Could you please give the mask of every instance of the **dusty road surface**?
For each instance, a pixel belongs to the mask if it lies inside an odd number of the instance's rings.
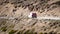
[[[0,21],[0,34],[60,34],[60,0],[0,0],[0,18],[1,16]],[[31,12],[36,12],[37,16],[37,18],[30,18],[28,17]]]

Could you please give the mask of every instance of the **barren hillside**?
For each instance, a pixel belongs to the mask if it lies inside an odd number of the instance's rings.
[[[60,17],[60,0],[0,0],[0,17],[8,17],[6,18],[0,18],[0,34],[60,34],[60,20],[40,20],[32,18],[28,18],[28,16],[30,13],[31,12],[36,12],[37,13],[37,17],[39,17],[43,16],[43,17],[47,16],[52,17],[50,16],[55,17]],[[10,18],[12,19],[9,19]]]

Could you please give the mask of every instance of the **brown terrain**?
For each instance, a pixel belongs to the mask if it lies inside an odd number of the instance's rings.
[[[40,20],[31,18],[31,19],[27,17],[30,13],[31,12],[37,12],[37,16],[47,16],[60,17],[60,0],[0,0],[0,17],[8,17],[7,19],[1,18],[0,19],[0,34],[60,34],[60,20]],[[15,19],[9,19],[9,17],[11,17]],[[14,17],[15,17],[16,18],[14,18]]]

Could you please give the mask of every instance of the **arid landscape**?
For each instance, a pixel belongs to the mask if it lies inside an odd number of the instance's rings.
[[[56,20],[48,19],[47,20],[45,19],[40,20],[39,21],[40,17],[44,17],[46,16],[47,18],[52,17],[60,17],[60,0],[0,0],[0,34],[60,34],[60,20],[57,20],[55,19]],[[30,18],[28,17],[31,12],[36,12],[37,16],[38,17],[39,17],[38,19]],[[2,17],[3,17],[3,18],[2,19]]]

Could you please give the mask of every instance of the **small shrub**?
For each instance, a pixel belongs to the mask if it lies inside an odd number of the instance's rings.
[[[29,34],[29,30],[28,29],[25,33],[24,31],[24,34]]]
[[[16,34],[23,34],[23,31],[20,31]]]
[[[25,29],[20,31],[16,34],[23,34],[23,33]]]
[[[46,32],[43,34],[48,34]]]
[[[39,34],[43,34],[41,31]]]
[[[7,30],[6,27],[2,27],[1,30],[5,32]]]
[[[12,30],[8,33],[10,34],[14,34],[16,31],[17,30]]]
[[[19,32],[16,34],[20,34],[20,30]]]
[[[30,31],[29,34],[34,34],[34,31]]]
[[[37,32],[34,32],[34,34],[37,34]]]
[[[35,30],[28,30],[23,34],[35,34],[34,31]]]

